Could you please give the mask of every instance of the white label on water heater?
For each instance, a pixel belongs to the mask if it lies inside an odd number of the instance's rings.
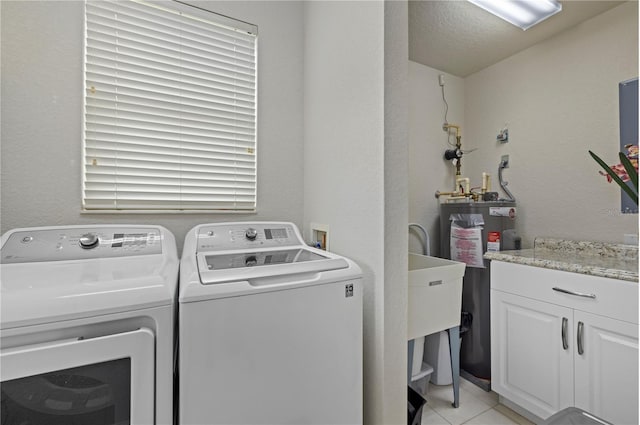
[[[507,217],[514,219],[516,215],[516,208],[514,207],[491,207],[490,206],[489,211],[490,216]]]

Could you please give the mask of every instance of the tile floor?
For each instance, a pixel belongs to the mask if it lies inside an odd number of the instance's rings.
[[[534,425],[530,421],[508,408],[498,403],[498,395],[493,392],[487,392],[464,379],[460,379],[460,404],[458,408],[452,408],[453,394],[451,385],[443,386],[429,385],[426,396],[427,404],[424,404],[421,425],[459,425],[463,424],[476,425]]]

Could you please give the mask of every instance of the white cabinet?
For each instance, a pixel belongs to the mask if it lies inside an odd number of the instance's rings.
[[[563,323],[568,332],[573,323],[571,309],[499,291],[491,291],[492,353],[492,390],[541,417],[545,418],[565,407],[573,406],[573,353],[571,348],[563,349],[561,335]]]
[[[575,372],[575,406],[595,414],[615,424],[638,424],[638,325],[612,319],[575,310],[574,317],[576,329],[581,329],[581,350],[576,349],[574,368]]]
[[[566,407],[577,406],[615,424],[638,424],[638,284],[616,280],[502,262],[492,261],[491,287],[492,389],[497,393],[541,418],[545,418]]]

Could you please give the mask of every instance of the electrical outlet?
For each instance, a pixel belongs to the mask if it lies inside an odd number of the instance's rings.
[[[439,84],[442,88],[445,85],[444,76],[443,74],[439,74],[438,78],[439,80]]]
[[[503,163],[505,164],[503,168],[509,168],[509,155],[502,155],[501,158],[501,163]]]
[[[638,234],[624,234],[624,244],[629,245],[633,245],[637,246],[638,244]]]
[[[317,248],[329,251],[329,226],[325,224],[315,223],[310,223],[312,245]]]

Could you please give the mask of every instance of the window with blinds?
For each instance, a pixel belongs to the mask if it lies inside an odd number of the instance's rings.
[[[122,1],[86,0],[86,9],[83,207],[84,211],[256,211],[257,30],[255,26],[174,1],[148,2],[134,0]]]

